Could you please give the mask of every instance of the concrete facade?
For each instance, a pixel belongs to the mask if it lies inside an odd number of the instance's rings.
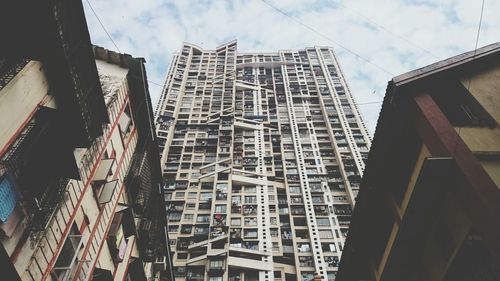
[[[177,280],[312,280],[316,272],[325,280],[334,280],[342,250],[370,142],[367,132],[332,49],[327,47],[314,47],[296,51],[286,50],[270,53],[238,53],[236,42],[231,42],[210,50],[204,50],[192,44],[185,43],[180,53],[174,56],[156,112],[156,127],[161,151],[169,234]]]

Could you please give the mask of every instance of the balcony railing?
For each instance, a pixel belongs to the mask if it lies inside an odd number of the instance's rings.
[[[33,212],[32,227],[32,231],[42,231],[46,229],[47,225],[50,220],[54,215],[57,209],[64,202],[60,200],[65,196],[65,194],[69,179],[65,178],[61,178],[54,181],[51,186],[38,202],[37,210]]]
[[[0,90],[4,87],[26,66],[29,61],[25,60],[4,59],[0,59]]]

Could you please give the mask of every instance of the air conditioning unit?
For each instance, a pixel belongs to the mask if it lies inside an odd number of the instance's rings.
[[[163,257],[158,257],[154,263],[154,267],[155,271],[166,271],[167,269],[167,261],[165,256],[161,256]]]

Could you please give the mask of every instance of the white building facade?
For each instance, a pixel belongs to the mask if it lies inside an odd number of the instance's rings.
[[[177,280],[312,280],[317,273],[325,280],[334,280],[370,143],[369,135],[346,83],[332,49],[327,47],[313,47],[296,51],[286,50],[270,53],[238,53],[236,42],[231,42],[212,50],[204,50],[192,44],[184,44],[182,51],[174,56],[156,113],[156,131],[161,152],[169,235]]]

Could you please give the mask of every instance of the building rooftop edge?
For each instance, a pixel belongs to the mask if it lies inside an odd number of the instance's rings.
[[[454,56],[428,65],[405,73],[397,76],[393,77],[392,81],[396,86],[400,86],[414,81],[420,79],[431,76],[436,73],[462,65],[466,64],[475,60],[479,58],[487,56],[495,53],[500,52],[500,42],[495,42],[497,43],[490,44],[483,47]]]

